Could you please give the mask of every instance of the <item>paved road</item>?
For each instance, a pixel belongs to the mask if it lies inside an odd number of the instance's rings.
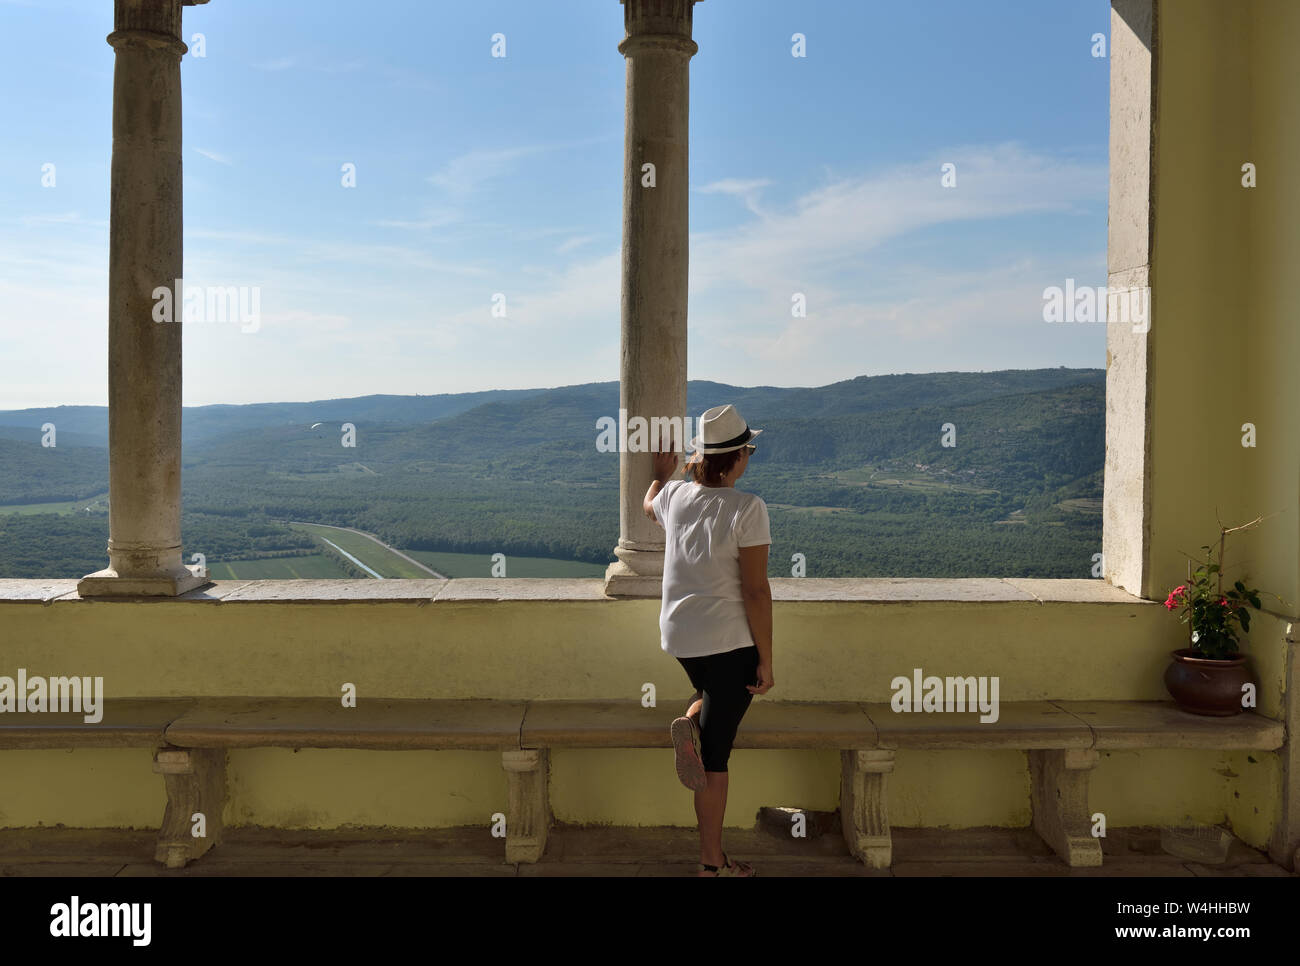
[[[376,579],[385,579],[381,574],[369,567],[357,558],[332,541],[322,536],[320,539],[340,553],[344,557],[355,565],[369,574]]]
[[[373,535],[353,528],[338,527],[303,521],[290,521],[288,522],[344,531],[360,535],[366,538],[431,575],[436,578],[443,579],[449,579],[444,575],[382,541]],[[379,579],[385,579],[332,543],[330,544],[334,546],[364,569],[374,574]]]

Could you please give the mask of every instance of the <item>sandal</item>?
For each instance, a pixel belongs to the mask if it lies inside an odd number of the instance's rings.
[[[698,870],[713,872],[716,877],[755,877],[756,873],[750,864],[738,861],[733,863],[724,852],[724,864],[721,868],[703,863],[698,864]]]
[[[683,716],[673,720],[670,729],[670,734],[674,748],[676,769],[678,778],[685,787],[693,791],[701,791],[708,785],[700,752],[700,741],[697,726],[693,718]]]

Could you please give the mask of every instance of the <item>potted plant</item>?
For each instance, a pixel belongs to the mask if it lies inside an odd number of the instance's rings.
[[[1164,676],[1166,688],[1182,710],[1199,715],[1228,716],[1242,712],[1245,686],[1253,683],[1246,656],[1239,650],[1238,631],[1249,633],[1250,613],[1247,606],[1259,609],[1261,605],[1257,590],[1248,588],[1238,579],[1225,593],[1223,568],[1224,548],[1227,534],[1253,527],[1261,518],[1234,528],[1220,527],[1220,538],[1217,547],[1203,546],[1206,556],[1189,575],[1187,583],[1173,589],[1164,603],[1168,610],[1180,610],[1180,620],[1190,626],[1190,646],[1170,652],[1173,659]]]

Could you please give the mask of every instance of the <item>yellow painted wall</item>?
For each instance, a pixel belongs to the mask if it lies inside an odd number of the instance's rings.
[[[1293,173],[1300,142],[1294,107],[1300,95],[1300,60],[1295,55],[1295,38],[1300,35],[1300,5],[1288,0],[1250,0],[1229,5],[1212,0],[1181,0],[1160,6],[1153,288],[1152,519],[1151,527],[1152,597],[1163,594],[1186,576],[1186,556],[1215,539],[1218,519],[1231,526],[1264,515],[1268,517],[1258,529],[1228,538],[1228,572],[1265,592],[1264,605],[1274,616],[1258,615],[1246,648],[1261,682],[1260,707],[1278,716],[1284,701],[1287,624],[1300,613],[1300,334],[1296,316],[1294,282],[1300,259],[1300,194]],[[1232,824],[1260,841],[1268,832],[1258,801],[1281,798],[1278,756],[1268,756],[1264,767],[1243,768],[1225,805]],[[1244,423],[1256,426],[1256,447],[1241,446]],[[1243,164],[1255,164],[1257,187],[1243,187]]]
[[[1260,573],[1270,578],[1269,588],[1293,603],[1281,613],[1300,616],[1300,431],[1300,325],[1297,321],[1295,287],[1300,257],[1300,189],[1296,176],[1296,158],[1300,156],[1300,125],[1296,120],[1296,104],[1300,96],[1300,59],[1295,51],[1300,33],[1300,5],[1290,0],[1255,0],[1251,5],[1251,55],[1250,138],[1252,158],[1261,172],[1258,187],[1249,191],[1252,244],[1252,311],[1261,326],[1246,355],[1253,402],[1269,429],[1267,470],[1262,467],[1252,482],[1257,503],[1266,511],[1284,510],[1260,537],[1256,550]]]
[[[166,801],[164,779],[152,772],[152,753],[146,749],[81,749],[77,750],[9,750],[0,752],[0,828],[51,826],[83,827],[160,828]]]
[[[1152,596],[1162,595],[1186,577],[1186,557],[1217,538],[1216,514],[1227,526],[1272,514],[1257,530],[1229,537],[1228,565],[1242,565],[1250,583],[1287,601],[1265,598],[1265,605],[1279,615],[1300,616],[1300,417],[1300,332],[1295,313],[1294,271],[1300,262],[1300,193],[1294,183],[1294,160],[1300,147],[1294,107],[1300,95],[1300,67],[1293,48],[1300,33],[1300,6],[1288,0],[1257,0],[1227,4],[1212,0],[1179,0],[1160,5],[1153,287],[1154,392],[1152,407]],[[1256,164],[1257,188],[1242,187],[1242,164]],[[1241,446],[1244,423],[1256,425],[1257,446]]]
[[[691,689],[678,663],[659,650],[656,602],[628,600],[314,604],[310,603],[72,602],[41,604],[0,603],[0,668],[40,674],[102,674],[111,696],[230,695],[336,695],[343,680],[358,683],[360,697],[639,698],[643,682],[655,682],[660,702],[684,699]],[[1162,607],[1149,603],[777,601],[777,692],[787,700],[888,701],[890,679],[918,667],[932,674],[999,675],[1001,699],[1162,699],[1167,652],[1180,644],[1180,627]],[[227,822],[300,828],[484,825],[507,806],[505,778],[496,753],[251,749],[231,752]],[[162,818],[163,786],[144,750],[0,752],[0,826],[156,827]],[[1234,765],[1238,778],[1222,776],[1222,754],[1142,752],[1104,758],[1093,781],[1093,808],[1115,813],[1111,824],[1168,824],[1181,820],[1190,800],[1200,821],[1230,820],[1251,843],[1262,846],[1277,808],[1276,755],[1263,754],[1258,768]],[[892,821],[897,826],[1026,826],[1030,821],[1028,768],[1023,752],[900,752],[890,786]],[[691,797],[676,781],[667,750],[559,750],[552,754],[552,802],[558,821],[638,825],[693,824]],[[729,825],[748,826],[761,806],[838,807],[838,753],[741,750],[733,754]],[[1282,651],[1276,648],[1256,661],[1262,678],[1261,710],[1277,715],[1282,699]]]
[[[51,606],[0,603],[0,667],[27,667],[29,674],[103,675],[109,696],[257,695],[338,696],[343,682],[355,682],[360,697],[639,698],[643,682],[655,683],[661,698],[686,697],[692,690],[680,665],[658,647],[657,601],[514,601],[461,603],[237,603],[57,601]],[[1002,700],[1059,699],[1164,699],[1161,678],[1169,650],[1181,646],[1179,625],[1157,604],[962,602],[776,602],[778,694],[785,700],[889,700],[891,679],[918,666],[930,674],[1000,675]]]
[[[340,750],[245,749],[229,753],[226,823],[302,829],[385,826],[420,828],[478,825],[489,835],[494,813],[506,812],[506,785],[498,754],[478,752],[367,752]],[[1103,753],[1092,780],[1091,807],[1114,826],[1229,822],[1246,841],[1263,846],[1271,827],[1279,780],[1275,755],[1249,752],[1147,751]],[[0,827],[51,826],[157,828],[166,802],[162,779],[152,774],[147,750],[4,751],[5,784],[0,794]],[[889,789],[891,823],[897,827],[1025,827],[1031,823],[1028,764],[1024,752],[900,751]],[[551,804],[557,821],[581,824],[694,825],[692,795],[677,783],[669,750],[571,749],[552,752]],[[741,750],[732,755],[727,825],[750,828],[760,807],[783,805],[815,810],[836,810],[839,796],[839,753]]]
[[[406,751],[374,753],[356,750],[256,748],[229,752],[226,821],[233,825],[264,825],[300,829],[358,826],[438,827],[479,825],[489,831],[495,814],[507,812],[507,784],[499,753],[460,751]]]

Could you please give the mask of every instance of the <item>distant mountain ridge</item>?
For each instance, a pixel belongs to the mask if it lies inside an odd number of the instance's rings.
[[[288,425],[326,421],[424,422],[452,416],[485,403],[528,396],[547,391],[543,389],[525,389],[430,395],[379,395],[311,401],[185,407],[183,411],[183,444],[199,443],[245,429],[277,424]],[[28,438],[46,422],[54,423],[63,439],[65,433],[75,434],[79,445],[108,446],[108,412],[106,406],[60,406],[19,410],[0,411],[0,438]]]
[[[426,424],[480,409],[486,425],[522,411],[517,404],[528,399],[543,403],[556,415],[580,415],[592,421],[602,416],[617,417],[619,383],[612,381],[559,387],[427,395],[372,395],[301,402],[283,402],[185,407],[183,411],[183,446],[201,445],[241,431],[308,425],[316,422],[401,425]],[[1104,379],[1104,369],[1052,369],[958,372],[863,376],[819,387],[741,387],[697,379],[687,384],[688,413],[694,418],[709,408],[730,401],[751,422],[796,416],[807,419],[895,410],[930,405],[962,405],[1003,395],[1036,391]],[[48,422],[56,425],[60,446],[108,446],[108,407],[78,405],[0,411],[0,438],[39,443],[41,426]]]

